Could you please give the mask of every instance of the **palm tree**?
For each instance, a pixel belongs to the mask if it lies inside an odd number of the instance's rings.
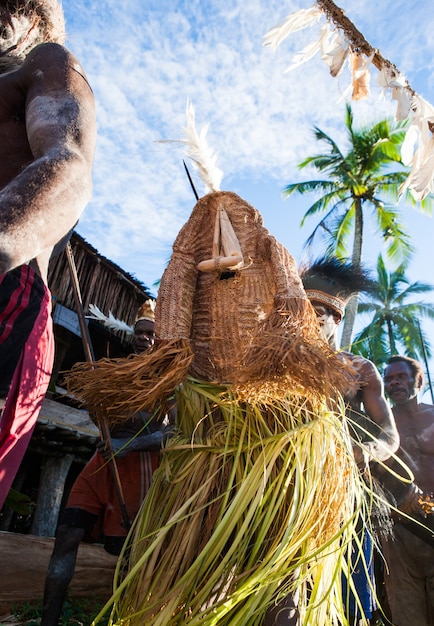
[[[419,324],[420,318],[434,319],[434,304],[423,302],[408,302],[415,294],[424,294],[434,290],[434,286],[419,281],[411,283],[405,274],[407,267],[405,263],[401,264],[395,271],[388,272],[381,254],[377,262],[377,286],[369,294],[369,299],[359,303],[358,312],[372,314],[372,318],[368,325],[359,332],[353,344],[352,350],[355,354],[359,354],[373,360],[380,369],[392,354],[402,353],[418,360],[424,360],[424,347],[427,357],[431,357],[431,347]]]
[[[346,107],[345,125],[349,142],[349,150],[345,153],[340,149],[334,140],[316,126],[314,130],[317,140],[325,143],[328,149],[326,153],[308,157],[299,164],[300,169],[310,166],[327,175],[329,179],[320,179],[290,184],[285,187],[283,193],[288,197],[296,192],[301,194],[314,193],[321,195],[305,213],[301,225],[310,217],[319,213],[325,213],[305,244],[310,246],[318,232],[326,233],[329,241],[327,252],[336,255],[340,258],[351,256],[355,265],[361,264],[364,236],[364,228],[367,208],[371,208],[380,236],[386,244],[388,256],[403,261],[409,260],[412,250],[409,238],[400,221],[400,216],[396,207],[399,197],[399,189],[408,174],[401,162],[400,147],[405,135],[405,124],[383,120],[355,131],[353,127],[353,115],[351,107],[348,103]],[[357,308],[357,298],[353,298],[347,307],[341,345],[347,347],[351,345],[351,339]],[[430,211],[432,198],[428,197],[421,204],[421,208]],[[397,171],[390,171],[391,166],[397,164],[402,167]],[[406,199],[414,205],[411,195],[407,192]],[[348,244],[352,233],[351,253],[348,252]],[[386,204],[385,196],[393,203]]]

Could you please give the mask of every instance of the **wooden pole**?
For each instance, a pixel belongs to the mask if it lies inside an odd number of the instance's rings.
[[[401,74],[394,64],[382,56],[378,50],[373,47],[345,14],[343,10],[339,7],[331,0],[317,0],[317,4],[327,17],[330,20],[340,29],[341,29],[353,48],[369,56],[374,53],[372,62],[376,68],[380,70],[386,67],[390,68],[397,76]],[[406,80],[406,88],[413,94],[416,92],[411,87]]]
[[[66,248],[66,254],[70,271],[75,305],[80,327],[84,351],[87,362],[93,364],[95,360],[94,353],[88,327],[86,323],[82,301],[77,271],[72,249],[70,242],[68,242]],[[128,515],[117,465],[113,455],[109,462],[112,473],[115,488],[121,511],[124,526],[127,531],[131,528],[131,521]],[[110,432],[107,423],[102,419],[99,423],[101,438],[110,444]]]

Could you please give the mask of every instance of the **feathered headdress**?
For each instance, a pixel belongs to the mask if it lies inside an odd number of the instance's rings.
[[[308,266],[300,267],[300,275],[308,298],[312,301],[320,302],[333,310],[342,317],[348,302],[353,294],[372,291],[374,284],[366,269],[360,266],[356,266],[350,262],[341,260],[335,257],[321,257]]]
[[[104,326],[113,331],[119,331],[124,332],[129,335],[132,335],[134,332],[134,327],[114,317],[111,311],[109,311],[109,315],[107,317],[95,304],[89,304],[89,310],[91,314],[86,316],[88,319],[92,319],[101,322]]]
[[[155,308],[156,304],[155,300],[147,299],[139,308],[136,316],[135,323],[141,320],[148,320],[155,323]]]

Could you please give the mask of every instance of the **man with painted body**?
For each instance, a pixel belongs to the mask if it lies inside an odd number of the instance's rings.
[[[399,443],[399,436],[391,410],[384,394],[383,382],[376,366],[369,359],[344,351],[340,351],[342,359],[352,364],[358,375],[359,387],[356,392],[345,397],[349,407],[350,428],[354,439],[353,451],[358,466],[363,473],[370,463],[386,461],[397,450]],[[337,342],[338,330],[349,298],[355,293],[359,293],[369,288],[369,280],[363,271],[336,259],[322,259],[313,264],[302,273],[302,279],[308,296],[316,312],[322,336],[334,350],[338,350]],[[363,532],[363,549],[368,566],[370,582],[361,563],[356,564],[353,579],[363,608],[364,616],[371,619],[376,608],[374,593],[373,551],[372,538],[369,533]],[[352,624],[357,624],[361,616],[351,593],[349,599],[349,616]],[[386,516],[380,523],[389,523]],[[374,510],[377,516],[383,513],[379,510]]]
[[[0,509],[6,497],[31,436],[50,377],[54,348],[50,314],[51,300],[47,285],[48,262],[55,248],[66,241],[91,195],[91,175],[96,129],[93,95],[79,62],[62,44],[64,37],[63,14],[57,0],[0,0],[0,309],[0,413],[3,409],[0,424]]]
[[[393,467],[406,481],[399,482],[389,475],[385,476],[384,481],[392,494],[399,510],[433,529],[431,506],[434,489],[434,405],[419,402],[418,398],[423,386],[424,377],[421,365],[413,359],[401,356],[392,356],[384,371],[385,390],[393,405],[393,411],[401,442],[397,455],[404,461],[414,475],[414,481],[409,485],[409,474],[394,461]],[[381,542],[387,566],[384,575],[387,597],[394,626],[428,626],[434,623],[434,548],[433,535],[404,516],[397,514],[394,518],[394,531],[392,539]]]
[[[142,411],[129,419],[115,425],[111,430],[109,442],[103,439],[96,444],[97,451],[84,468],[74,483],[56,532],[56,538],[46,577],[41,626],[57,626],[69,584],[73,576],[80,541],[95,542],[103,536],[106,551],[116,556],[120,554],[127,532],[125,514],[133,521],[152,482],[152,476],[159,463],[161,449],[165,441],[172,433],[174,421],[174,411],[162,420],[156,419],[150,412]],[[154,311],[148,300],[139,311],[134,327],[132,342],[134,353],[139,354],[149,349],[154,343]],[[123,515],[113,475],[111,463],[114,454],[125,510]]]

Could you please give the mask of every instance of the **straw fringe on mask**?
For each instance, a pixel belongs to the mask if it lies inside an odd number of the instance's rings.
[[[155,313],[156,345],[149,351],[125,362],[101,361],[94,367],[86,364],[76,367],[69,381],[69,390],[84,400],[93,414],[100,414],[101,403],[110,416],[123,410],[126,416],[144,408],[152,410],[167,398],[188,374],[200,380],[218,383],[247,383],[259,390],[263,384],[281,379],[285,390],[288,375],[294,388],[307,390],[311,393],[332,395],[336,390],[347,391],[353,384],[352,373],[320,337],[316,317],[304,290],[293,257],[263,226],[262,218],[257,210],[233,192],[213,192],[198,201],[188,221],[181,230],[173,246],[173,254],[161,280]],[[221,211],[225,212],[232,226],[231,238],[236,237],[242,253],[242,266],[234,270],[200,271],[199,266],[205,260],[218,262],[221,254],[227,255],[223,248],[224,233],[217,237],[214,226]],[[133,381],[127,384],[129,375]]]
[[[268,607],[296,591],[300,597],[298,606],[303,626],[321,626],[342,623],[341,571],[348,572],[346,560],[348,546],[356,534],[356,523],[363,506],[366,487],[355,465],[342,406],[329,411],[323,401],[311,402],[289,389],[277,402],[272,395],[257,402],[247,401],[229,386],[202,383],[189,378],[176,392],[180,434],[169,441],[162,453],[162,461],[127,541],[128,560],[120,559],[115,577],[113,596],[99,617],[114,603],[110,624],[120,626],[175,626],[181,623],[208,626],[261,626]]]

